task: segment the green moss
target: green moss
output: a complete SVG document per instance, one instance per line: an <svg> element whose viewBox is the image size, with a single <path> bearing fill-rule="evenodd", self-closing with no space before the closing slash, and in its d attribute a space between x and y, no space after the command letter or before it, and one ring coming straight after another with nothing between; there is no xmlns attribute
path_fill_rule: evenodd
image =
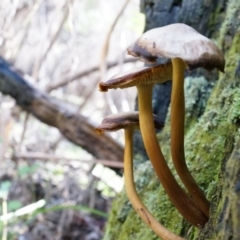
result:
<svg viewBox="0 0 240 240"><path fill-rule="evenodd" d="M235 21L239 16L239 10L240 12L239 5L239 1L237 0L229 0L227 3L227 10L224 21L221 27L220 32L220 36L218 41L221 48L224 52L228 51L231 46L232 49L232 33L230 33L229 29L233 27L234 23L235 24L235 27L239 27L238 23Z"/></svg>
<svg viewBox="0 0 240 240"><path fill-rule="evenodd" d="M137 165L137 169L135 172L135 180L137 189L141 198L144 203L148 208L163 225L167 223L169 228L176 233L180 234L182 227L182 222L184 222L181 217L173 206L168 199L163 189L162 189L149 161L141 164ZM144 224L126 199L127 199L125 191L123 191L116 199L113 204L108 226L104 239L104 240L117 239L115 240L140 239L146 239L153 240L158 239L154 233Z"/></svg>
<svg viewBox="0 0 240 240"><path fill-rule="evenodd" d="M208 101L207 91L203 102L196 101L195 95L195 91L205 85L204 78L194 82L191 86L196 88L190 90L190 94L187 99L187 129L185 139L186 157L189 168L195 178L199 184L205 191L209 200L211 201L211 218L204 229L199 230L191 226L184 221L169 201L165 193L159 184L149 162L143 163L137 166L136 180L138 190L142 199L149 209L164 226L176 233L188 239L208 240L234 239L233 236L237 233L239 226L239 219L240 213L236 211L239 197L233 190L240 172L240 130L238 130L240 121L240 79L235 74L240 58L240 21L239 17L240 11L240 1L236 0L232 0L228 2L228 9L226 14L225 21L221 28L219 41L221 45L226 52L226 61L225 74L220 74L218 82L212 91ZM131 239L146 240L153 240L158 239L154 233L142 222L131 207L124 192L114 202L111 213L104 240L126 240ZM169 143L169 135L170 129L168 115L167 123L163 132L158 135L162 148L164 154L169 161L169 165L172 170L173 168L170 156ZM198 109L198 114L194 111ZM227 222L223 216L227 217ZM227 35L232 38L226 38ZM229 223L231 227L227 228Z"/></svg>

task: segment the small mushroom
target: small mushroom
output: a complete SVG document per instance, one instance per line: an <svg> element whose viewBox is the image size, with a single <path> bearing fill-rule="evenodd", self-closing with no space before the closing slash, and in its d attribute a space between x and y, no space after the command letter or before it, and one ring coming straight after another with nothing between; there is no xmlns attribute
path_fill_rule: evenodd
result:
<svg viewBox="0 0 240 240"><path fill-rule="evenodd" d="M103 92L105 92L109 90L107 89L125 88L134 87L142 85L147 85L166 82L172 78L172 64L173 63L169 62L165 64L160 64L155 66L138 68L130 71L118 74L112 77L111 79L106 82L100 82L99 85L99 90Z"/></svg>
<svg viewBox="0 0 240 240"><path fill-rule="evenodd" d="M126 81L130 87L135 83L138 91L139 119L141 133L147 153L155 171L160 181L171 201L186 220L198 227L204 226L208 219L198 208L191 198L179 185L170 170L165 160L161 150L156 136L152 110L152 90L154 83L167 81L169 79L170 75L171 64L168 63L160 66L165 71L158 71L157 77L151 70L145 71L139 70L131 73L123 74L104 83L100 82L99 86L100 90L104 89L104 91L113 88L127 86L125 85ZM165 74L167 70L169 73Z"/></svg>
<svg viewBox="0 0 240 240"><path fill-rule="evenodd" d="M178 23L150 30L143 34L137 41L131 49L127 49L129 54L138 57L147 62L155 62L158 57L170 58L173 65L172 90L171 99L171 151L174 165L178 173L180 178L192 196L196 203L206 216L209 216L209 202L189 171L185 161L184 144L185 105L184 94L184 74L185 68L193 69L199 67L203 67L208 70L216 68L223 72L224 72L225 60L221 50L209 39L199 33L189 26L179 23Z"/></svg>
<svg viewBox="0 0 240 240"><path fill-rule="evenodd" d="M134 130L139 128L139 116L138 112L130 112L124 113L110 115L103 119L102 124L97 127L96 130L99 134L103 133L105 131L116 131L124 128L125 141L124 160L124 172L125 184L126 192L131 203L133 207L138 214L147 225L161 238L165 240L184 240L184 239L171 232L158 222L152 214L148 210L141 200L136 190L133 174L133 134ZM160 121L157 116L153 115L154 123L156 128L160 129L164 126Z"/></svg>

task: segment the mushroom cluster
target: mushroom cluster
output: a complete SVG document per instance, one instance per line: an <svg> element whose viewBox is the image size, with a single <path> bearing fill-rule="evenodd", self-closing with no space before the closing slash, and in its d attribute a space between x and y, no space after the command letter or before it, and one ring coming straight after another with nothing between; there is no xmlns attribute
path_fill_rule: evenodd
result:
<svg viewBox="0 0 240 240"><path fill-rule="evenodd" d="M133 206L140 216L152 229L157 235L163 239L181 239L174 234L169 232L160 224L153 225L146 221L146 217L155 223L156 221L141 202L135 190L132 173L132 153L130 149L132 148L132 132L135 127L139 125L146 151L158 178L174 206L175 206L185 219L195 226L202 228L208 220L209 216L209 202L189 171L185 160L184 145L185 101L184 96L184 75L185 69L191 70L198 67L202 67L208 70L217 69L224 72L225 61L222 52L212 41L205 37L189 26L179 23L153 29L144 33L128 51L128 54L137 57L146 62L155 64L158 57L162 57L172 60L165 64L155 65L134 70L130 72L117 75L106 82L99 83L99 90L105 92L109 89L133 87L137 87L138 99L139 115L125 114L112 116L103 121L102 126L107 120L108 123L120 124L125 130L125 146L124 165L125 185L128 196ZM166 162L157 139L155 129L159 127L159 122L152 112L152 91L154 84L165 82L172 79L171 105L170 109L171 123L171 149L172 159L177 172L188 193L179 185ZM103 131L108 129L102 129L100 124L97 131Z"/></svg>
<svg viewBox="0 0 240 240"><path fill-rule="evenodd" d="M124 158L124 168L125 186L127 195L133 207L142 219L157 235L163 239L176 240L184 240L180 237L171 232L158 222L142 202L136 190L134 181L133 172L133 131L139 129L139 112L129 112L125 113L114 114L110 115L103 119L102 123L96 128L97 133L101 134L106 131L116 131L124 128L125 143ZM156 129L163 129L163 124L157 116L153 115L154 125Z"/></svg>

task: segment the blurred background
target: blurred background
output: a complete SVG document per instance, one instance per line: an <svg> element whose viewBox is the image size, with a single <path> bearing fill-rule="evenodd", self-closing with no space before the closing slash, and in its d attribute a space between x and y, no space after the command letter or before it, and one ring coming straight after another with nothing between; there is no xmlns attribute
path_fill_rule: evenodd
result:
<svg viewBox="0 0 240 240"><path fill-rule="evenodd" d="M145 20L144 15L140 13L140 0L134 0L96 0L0 0L0 55L2 63L0 74L0 86L2 81L1 71L14 71L25 81L33 87L35 96L44 98L47 103L53 101L60 117L64 116L67 120L58 125L50 124L39 121L38 113L31 115L33 107L26 108L19 104L18 95L27 95L24 91L14 95L16 99L0 92L0 234L0 240L15 239L27 240L36 239L66 239L97 240L102 238L109 208L112 200L123 187L123 181L121 173L122 165L123 139L122 132L113 133L107 136L106 140L116 145L120 153L113 159L114 149L110 147L105 151L104 157L92 150L101 137L91 133L104 117L112 113L133 110L137 91L133 88L123 90L115 90L104 93L98 92L98 85L99 81L105 81L115 74L144 65L140 62L126 55L126 50L139 36L143 32ZM80 129L86 126L91 129L89 136L93 136L95 142L91 142L86 129L86 136L70 134L61 129L62 125ZM68 122L66 115L77 119L76 125ZM17 85L15 91L20 91Z"/></svg>

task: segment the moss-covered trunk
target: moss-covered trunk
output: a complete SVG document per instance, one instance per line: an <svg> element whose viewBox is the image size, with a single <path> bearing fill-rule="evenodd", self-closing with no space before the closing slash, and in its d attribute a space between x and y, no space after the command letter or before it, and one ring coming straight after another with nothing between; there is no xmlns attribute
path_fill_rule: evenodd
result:
<svg viewBox="0 0 240 240"><path fill-rule="evenodd" d="M224 52L226 61L225 74L220 74L215 71L211 73L201 70L194 71L186 74L185 88L186 94L186 108L187 113L185 138L186 156L189 168L200 185L205 191L211 203L211 214L210 219L205 228L200 230L189 225L178 213L173 207L157 179L149 161L139 161L139 153L135 158L135 179L139 193L144 202L162 224L176 233L187 239L225 239L240 239L240 114L240 0L221 1L191 0L182 1L142 0L141 5L142 10L146 15L146 29L152 28L176 22L183 22L192 26L200 32L214 40ZM113 204L105 234L104 240L125 240L129 239L146 240L159 239L137 216L123 191L116 199ZM170 166L173 170L169 149L169 118L167 114L165 130L158 135L165 156ZM169 101L161 101L161 95L156 93L164 91L165 85L155 89L155 112L162 112L158 109L166 107L161 104Z"/></svg>

